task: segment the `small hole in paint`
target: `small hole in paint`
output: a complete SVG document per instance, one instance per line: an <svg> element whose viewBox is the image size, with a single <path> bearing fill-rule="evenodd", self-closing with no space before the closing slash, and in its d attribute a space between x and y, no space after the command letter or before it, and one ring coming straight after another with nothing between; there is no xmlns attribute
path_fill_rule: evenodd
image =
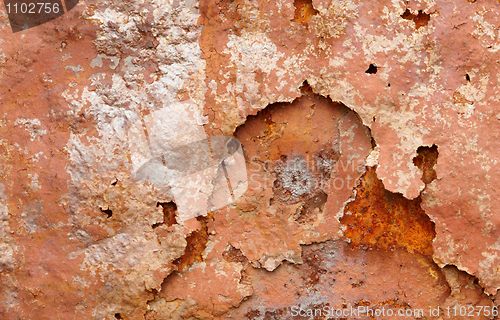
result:
<svg viewBox="0 0 500 320"><path fill-rule="evenodd" d="M364 72L370 74L376 74L377 72L378 66L377 68L374 64L370 64L368 69Z"/></svg>
<svg viewBox="0 0 500 320"><path fill-rule="evenodd" d="M110 218L111 218L113 214L112 210L108 209L104 210L101 208L100 207L101 212L106 213L107 217Z"/></svg>

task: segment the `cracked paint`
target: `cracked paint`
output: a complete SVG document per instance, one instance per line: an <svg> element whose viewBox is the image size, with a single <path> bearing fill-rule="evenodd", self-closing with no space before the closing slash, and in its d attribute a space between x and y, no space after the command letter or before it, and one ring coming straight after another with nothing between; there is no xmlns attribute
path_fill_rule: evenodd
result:
<svg viewBox="0 0 500 320"><path fill-rule="evenodd" d="M12 34L6 11L0 11L0 199L0 318L11 319L290 319L291 307L367 307L393 309L498 306L500 243L498 209L499 91L499 1L436 2L431 0L400 1L288 0L225 0L216 2L184 0L109 1L81 1L69 13L35 28ZM235 136L242 144L247 167L248 191L235 202L200 218L180 218L174 190L131 178L148 158L151 147L139 129L144 122L156 123L150 137L178 145L217 135Z"/></svg>

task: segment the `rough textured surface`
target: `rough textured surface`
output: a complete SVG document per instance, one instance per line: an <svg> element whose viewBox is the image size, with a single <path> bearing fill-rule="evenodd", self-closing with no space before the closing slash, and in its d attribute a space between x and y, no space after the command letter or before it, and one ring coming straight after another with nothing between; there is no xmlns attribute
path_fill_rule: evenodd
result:
<svg viewBox="0 0 500 320"><path fill-rule="evenodd" d="M410 252L417 252L428 255L433 255L432 242L435 236L434 225L421 208L421 199L408 200L401 195L392 193L384 189L381 181L376 178L375 169L370 168L362 178L357 190L356 199L346 206L344 215L340 220L345 227L345 235L355 247L389 250L393 250L397 247L404 247Z"/></svg>
<svg viewBox="0 0 500 320"><path fill-rule="evenodd" d="M290 319L292 308L371 306L397 309L496 306L500 282L500 236L497 193L500 117L498 93L500 36L497 1L443 1L245 0L197 1L193 0L97 1L81 1L69 13L37 27L12 34L5 8L0 11L0 268L0 318L5 319ZM208 134L238 137L245 153L249 190L233 204L205 215L185 220L178 215L175 189L133 179L152 148L148 139L158 139L173 147L204 139ZM139 127L155 122L151 136L139 135ZM196 185L201 191L210 188L210 182Z"/></svg>

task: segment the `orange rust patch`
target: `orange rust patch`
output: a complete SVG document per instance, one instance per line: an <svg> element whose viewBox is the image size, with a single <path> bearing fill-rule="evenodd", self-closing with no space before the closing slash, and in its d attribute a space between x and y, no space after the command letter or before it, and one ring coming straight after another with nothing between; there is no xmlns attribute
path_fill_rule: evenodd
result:
<svg viewBox="0 0 500 320"><path fill-rule="evenodd" d="M316 286L320 282L321 276L327 274L328 270L323 267L322 262L322 256L315 251L313 251L303 254L303 259L305 260L309 270L306 277L301 278L307 286ZM332 280L335 281L335 279Z"/></svg>
<svg viewBox="0 0 500 320"><path fill-rule="evenodd" d="M243 254L240 249L238 249L232 246L230 246L227 250L222 253L223 258L227 261L229 262L233 262L246 263L248 260Z"/></svg>
<svg viewBox="0 0 500 320"><path fill-rule="evenodd" d="M157 227L161 225L165 225L168 227L173 226L171 225L177 224L176 216L177 214L177 208L175 203L173 202L169 202L167 203L158 203L157 207L158 206L162 206L164 217L163 221L164 222L153 225L153 228Z"/></svg>
<svg viewBox="0 0 500 320"><path fill-rule="evenodd" d="M260 311L258 310L252 310L248 312L245 315L246 318L249 319L257 319L255 318L260 317Z"/></svg>
<svg viewBox="0 0 500 320"><path fill-rule="evenodd" d="M202 262L203 260L203 253L206 248L207 243L209 234L208 231L208 222L213 219L213 212L210 212L206 217L200 216L196 218L201 223L201 228L191 233L186 239L187 243L184 254L173 262L173 263L177 268L178 271L182 271L186 267L190 267L195 261Z"/></svg>
<svg viewBox="0 0 500 320"><path fill-rule="evenodd" d="M430 20L430 14L423 13L423 11L419 10L417 15L412 14L409 10L408 8L401 16L403 19L408 20L412 20L415 24L416 29L419 29L420 27L427 26L427 25Z"/></svg>
<svg viewBox="0 0 500 320"><path fill-rule="evenodd" d="M349 203L345 210L346 214L340 219L341 223L346 226L345 234L351 241L351 246L366 249L374 249L393 250L397 247L405 248L410 253L417 252L427 255L433 254L432 243L435 236L434 225L421 207L421 197L411 200L406 199L400 194L391 192L385 189L381 180L377 178L375 168L369 167L361 179L360 184L356 189L357 193L355 201Z"/></svg>
<svg viewBox="0 0 500 320"><path fill-rule="evenodd" d="M314 9L313 5L312 4L312 0L296 0L294 1L295 11L295 15L293 20L292 21L303 24L308 22L312 17L313 16L318 13L318 10Z"/></svg>
<svg viewBox="0 0 500 320"><path fill-rule="evenodd" d="M371 305L369 301L364 300L360 300L358 303L354 304L355 307L362 306L369 306Z"/></svg>
<svg viewBox="0 0 500 320"><path fill-rule="evenodd" d="M428 184L437 178L436 172L434 168L437 162L438 154L438 149L436 145L431 146L433 147L419 147L417 150L417 156L413 160L413 164L423 171L423 174L421 180L426 184Z"/></svg>

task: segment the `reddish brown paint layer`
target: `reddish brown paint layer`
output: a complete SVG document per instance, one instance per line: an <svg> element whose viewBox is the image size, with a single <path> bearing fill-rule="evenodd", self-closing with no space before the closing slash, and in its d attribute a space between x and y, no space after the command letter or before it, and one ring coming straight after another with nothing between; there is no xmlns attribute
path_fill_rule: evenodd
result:
<svg viewBox="0 0 500 320"><path fill-rule="evenodd" d="M69 88L80 91L91 82L87 80L95 70L87 67L92 57L97 55L93 42L97 27L80 18L83 9L79 7L57 19L32 29L13 34L9 28L0 31L3 42L2 51L6 58L0 71L2 84L1 88L0 121L9 125L0 126L0 137L3 141L0 151L0 180L9 196L6 203L9 208L11 235L17 249L15 253L18 262L9 273L0 273L0 296L16 295L16 304L10 307L4 298L0 303L0 319L52 319L56 317L74 320L76 307L89 295L98 296L100 282L79 267L83 257L68 258L68 254L78 248L80 242L67 238L73 228L69 209L64 200L64 195L68 193L68 182L71 178L66 170L68 159L66 144L72 132L91 131L94 121L83 114L69 116L70 109L62 97L65 90ZM23 125L15 125L16 119L39 119L39 129L46 132L33 139ZM90 318L95 301L87 300L87 308L80 313L80 318ZM77 277L90 280L85 292L72 280ZM30 176L38 175L40 189L31 188ZM78 75L65 65L83 66L85 70L79 71ZM30 217L31 226L27 227L23 215ZM63 56L72 56L69 61Z"/></svg>
<svg viewBox="0 0 500 320"><path fill-rule="evenodd" d="M254 294L236 309L230 310L224 319L333 319L342 319L342 316L328 316L324 314L309 317L292 315L292 306L300 306L304 309L320 309L327 307L338 309L362 306L375 310L392 309L396 315L399 309L436 307L443 304L449 295L450 290L445 277L430 257L415 253L411 254L402 249L397 249L393 252L374 250L369 252L356 248L352 248L342 241L327 241L327 242L304 247L303 255L304 263L300 265L284 264L272 273L257 269L250 268L249 273L252 279ZM370 319L370 317L349 314L343 319ZM473 305L483 305L484 301L476 300L478 295L470 295ZM379 316L374 319L390 319L391 317ZM438 317L426 317L431 320ZM394 319L401 319L395 315Z"/></svg>

